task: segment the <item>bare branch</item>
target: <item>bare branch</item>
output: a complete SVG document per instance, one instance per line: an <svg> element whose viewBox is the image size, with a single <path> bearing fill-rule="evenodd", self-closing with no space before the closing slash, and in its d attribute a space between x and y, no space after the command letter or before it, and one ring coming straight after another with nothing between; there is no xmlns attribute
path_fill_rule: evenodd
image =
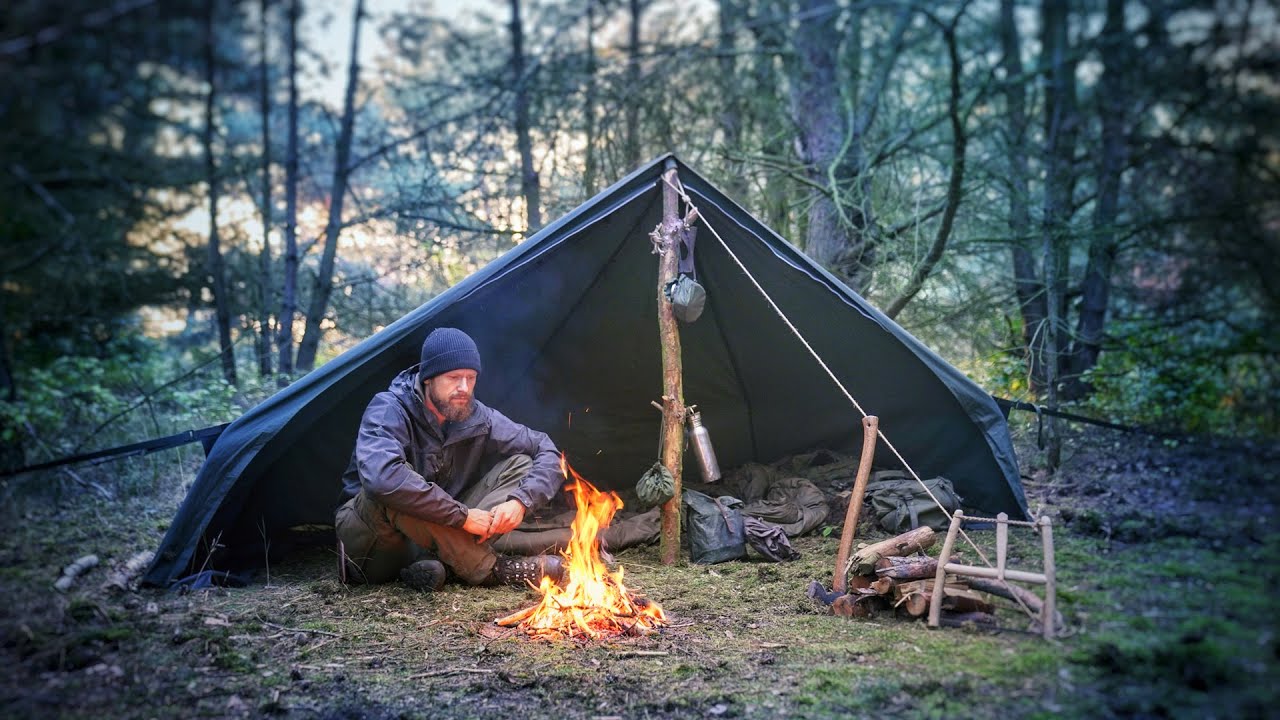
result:
<svg viewBox="0 0 1280 720"><path fill-rule="evenodd" d="M112 6L87 13L82 18L58 25L46 27L32 34L0 42L0 57L13 57L34 48L54 42L73 31L97 28L117 18L144 7L155 4L156 0L122 0Z"/></svg>
<svg viewBox="0 0 1280 720"><path fill-rule="evenodd" d="M949 115L953 136L952 162L945 209L933 242L926 256L915 269L906 287L898 298L892 301L885 312L891 318L895 318L920 290L942 256L950 237L958 207L963 195L963 185L967 136L960 113L960 76L962 68L955 36L955 26L961 14L957 14L951 25L944 30L950 64L950 82Z"/></svg>

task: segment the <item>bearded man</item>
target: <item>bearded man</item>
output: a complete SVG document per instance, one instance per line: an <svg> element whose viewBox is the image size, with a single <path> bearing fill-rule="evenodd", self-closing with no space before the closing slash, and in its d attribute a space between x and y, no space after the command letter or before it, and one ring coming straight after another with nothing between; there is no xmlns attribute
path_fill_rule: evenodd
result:
<svg viewBox="0 0 1280 720"><path fill-rule="evenodd" d="M516 422L475 399L474 392L481 370L481 358L474 340L456 328L436 328L422 344L420 363L401 372L385 391L376 394L363 415L351 461L343 477L343 502L335 516L343 581L382 583L398 578L424 592L441 588L449 573L471 585L539 583L544 575L558 581L564 571L559 556L513 557L497 555L488 541L519 527L527 512L548 503L562 483L557 449L548 436Z"/></svg>

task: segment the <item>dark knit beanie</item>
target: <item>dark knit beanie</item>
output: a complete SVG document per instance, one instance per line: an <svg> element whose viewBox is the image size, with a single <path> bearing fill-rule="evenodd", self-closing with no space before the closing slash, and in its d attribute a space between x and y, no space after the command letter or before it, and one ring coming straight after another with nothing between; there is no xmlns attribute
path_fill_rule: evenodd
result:
<svg viewBox="0 0 1280 720"><path fill-rule="evenodd" d="M476 345L472 338L462 331L454 328L437 328L429 334L422 345L418 379L419 383L436 375L458 369L470 369L479 373L481 369L481 358Z"/></svg>

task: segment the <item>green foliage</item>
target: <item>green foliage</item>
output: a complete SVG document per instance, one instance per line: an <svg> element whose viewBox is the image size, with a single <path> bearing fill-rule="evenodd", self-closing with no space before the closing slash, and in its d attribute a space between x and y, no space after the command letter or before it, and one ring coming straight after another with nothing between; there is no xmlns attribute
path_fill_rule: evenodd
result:
<svg viewBox="0 0 1280 720"><path fill-rule="evenodd" d="M1121 347L1102 353L1097 366L1085 375L1095 392L1080 405L1084 411L1123 422L1134 423L1173 431L1248 436L1275 435L1280 429L1276 408L1280 406L1280 384L1265 353L1250 352L1248 341L1219 326L1192 333L1167 329L1136 330L1124 337Z"/></svg>
<svg viewBox="0 0 1280 720"><path fill-rule="evenodd" d="M975 377L996 396L1018 399L1028 397L1031 392L1028 368L1024 358L1012 353L1003 352L984 360L976 369Z"/></svg>
<svg viewBox="0 0 1280 720"><path fill-rule="evenodd" d="M224 382L215 357L194 358L195 373L178 362L162 342L138 337L108 342L101 357L65 355L45 365L27 368L18 379L19 399L15 402L0 402L0 440L20 444L25 450L25 464L33 464L228 421L275 389L273 383L249 380L238 389ZM139 461L114 461L101 467L101 485L127 495L149 491L171 474L173 469ZM37 488L48 483L29 481Z"/></svg>
<svg viewBox="0 0 1280 720"><path fill-rule="evenodd" d="M1092 392L1078 401L1064 404L1064 409L1110 421L1170 432L1259 438L1276 436L1280 431L1280 381L1273 352L1266 347L1257 332L1235 328L1222 323L1201 323L1193 326L1161 327L1117 320L1112 331L1114 343L1100 354L1098 364L1081 377ZM966 372L996 396L1043 403L1030 385L1026 358L1016 353L1002 352L962 366Z"/></svg>

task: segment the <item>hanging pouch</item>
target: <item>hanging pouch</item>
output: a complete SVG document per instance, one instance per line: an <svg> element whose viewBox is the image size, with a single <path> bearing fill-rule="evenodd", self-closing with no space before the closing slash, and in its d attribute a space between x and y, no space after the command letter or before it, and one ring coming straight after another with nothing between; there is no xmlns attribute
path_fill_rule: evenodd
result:
<svg viewBox="0 0 1280 720"><path fill-rule="evenodd" d="M687 490L682 494L685 511L685 527L689 542L691 562L699 564L712 564L743 558L746 554L746 536L741 509L745 503L731 496L722 496L715 498L693 490Z"/></svg>
<svg viewBox="0 0 1280 720"><path fill-rule="evenodd" d="M666 502L674 496L674 478L670 471L660 462L655 462L637 483L636 492L639 502L639 509L647 510Z"/></svg>
<svg viewBox="0 0 1280 720"><path fill-rule="evenodd" d="M664 288L665 297L672 303L674 313L677 319L686 324L696 321L702 313L706 302L706 293L703 287L688 275L682 274L668 283Z"/></svg>

